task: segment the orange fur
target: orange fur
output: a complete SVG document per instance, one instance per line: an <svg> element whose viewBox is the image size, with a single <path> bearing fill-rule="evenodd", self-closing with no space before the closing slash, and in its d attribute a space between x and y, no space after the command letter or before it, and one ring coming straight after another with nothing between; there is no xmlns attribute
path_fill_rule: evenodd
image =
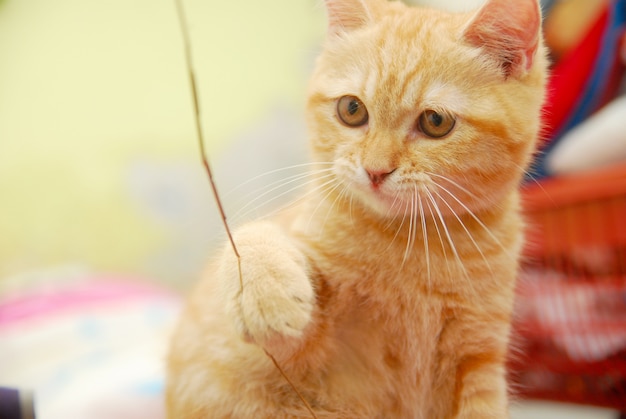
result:
<svg viewBox="0 0 626 419"><path fill-rule="evenodd" d="M250 223L234 233L240 254L244 284L240 290L236 258L228 246L215 259L192 294L172 341L168 362L167 407L170 418L307 418L310 414L264 352L271 353L320 418L502 418L508 415L504 360L506 356L518 255L522 238L517 186L535 148L544 91L546 65L541 39L537 0L515 0L510 11L501 0L489 0L479 13L453 15L382 0L327 0L330 27L327 41L311 81L307 113L314 161L331 165L333 174L319 178L298 207L271 220ZM436 140L417 127L420 114L427 109L457 118L450 133ZM363 125L349 127L337 117L338 98L348 95L360 98L370 117Z"/></svg>

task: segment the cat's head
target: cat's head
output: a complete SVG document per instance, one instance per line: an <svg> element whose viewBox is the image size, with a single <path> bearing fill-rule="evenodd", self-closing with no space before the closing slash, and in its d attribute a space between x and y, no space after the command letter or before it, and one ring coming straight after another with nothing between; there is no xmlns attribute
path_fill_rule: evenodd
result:
<svg viewBox="0 0 626 419"><path fill-rule="evenodd" d="M337 180L369 208L384 216L398 216L419 210L435 214L435 204L442 213L474 211L495 205L517 186L534 150L540 126L540 110L544 95L546 61L541 38L541 18L538 0L489 0L479 11L466 14L451 14L429 9L411 8L401 3L382 0L326 0L329 19L328 38L316 65L310 87L307 109L314 159L332 163Z"/></svg>

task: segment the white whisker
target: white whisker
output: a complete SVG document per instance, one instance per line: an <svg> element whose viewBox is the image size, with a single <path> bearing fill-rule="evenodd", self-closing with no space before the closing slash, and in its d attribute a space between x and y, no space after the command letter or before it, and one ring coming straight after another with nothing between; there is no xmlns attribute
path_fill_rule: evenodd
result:
<svg viewBox="0 0 626 419"><path fill-rule="evenodd" d="M394 237L393 237L385 251L386 252L390 249L401 231L404 225L406 218L409 204L405 202L405 208L402 219L395 233ZM391 224L396 219L392 219L390 223Z"/></svg>
<svg viewBox="0 0 626 419"><path fill-rule="evenodd" d="M464 265L452 238L449 231L448 227L435 199L429 189L425 188L424 190L433 205L438 217L441 222L443 230L452 251L459 267L462 270L466 280L473 294L475 294L472 284L471 279L467 270Z"/></svg>
<svg viewBox="0 0 626 419"><path fill-rule="evenodd" d="M254 196L256 194L263 193L260 195L256 195L255 199L266 195L271 193L276 190L288 185L296 182L300 180L309 178L313 179L318 178L318 175L326 173L323 177L326 177L330 175L332 171L331 169L321 169L319 170L296 174L282 179L277 180L268 184L264 185L260 188L252 192L247 193L246 195L242 197L242 200L247 200L250 196Z"/></svg>
<svg viewBox="0 0 626 419"><path fill-rule="evenodd" d="M446 249L440 229L436 217L432 216L433 223L438 236L442 251L444 259L446 262L446 266L448 273L449 277L451 276L451 272L450 268ZM429 210L429 214L434 215L435 212L432 206L431 208L430 199L426 199L426 204Z"/></svg>
<svg viewBox="0 0 626 419"><path fill-rule="evenodd" d="M509 251L491 231L478 216L476 216L474 212L448 189L437 183L436 182L437 187L448 194L451 198L461 206L468 214L485 232L493 241L497 245L510 257L511 256ZM439 195L445 203L445 200Z"/></svg>
<svg viewBox="0 0 626 419"><path fill-rule="evenodd" d="M435 190L433 191L442 202L446 205L467 235L469 239L472 243L481 256L485 263L485 264L493 276L493 271L489 262L480 246L478 244L473 236L465 224L457 214L452 207L443 197L438 191Z"/></svg>
<svg viewBox="0 0 626 419"><path fill-rule="evenodd" d="M351 190L350 192L349 209L349 215L352 226L354 226L355 225L353 215L353 202L354 194Z"/></svg>
<svg viewBox="0 0 626 419"><path fill-rule="evenodd" d="M392 212L393 208L396 204L400 193L396 192L394 196L394 200L393 200L391 205L388 209L385 216L389 218L389 220L385 226L383 227L383 231L387 231L391 225L393 225L395 221L395 218L391 212ZM406 206L405 208L405 213L406 211Z"/></svg>
<svg viewBox="0 0 626 419"><path fill-rule="evenodd" d="M339 194L335 198L328 209L325 216L323 221L319 229L319 236L321 237L323 231L330 215L333 209L337 203L342 197L346 193L347 187L343 184L343 188ZM316 212L318 211L322 203L327 200L328 197L342 185L341 183L337 182L338 183L328 190L318 204L315 209L312 213L309 219L309 224L307 224L307 229L308 231L308 226Z"/></svg>
<svg viewBox="0 0 626 419"><path fill-rule="evenodd" d="M474 199L479 199L479 197L475 194L457 182L450 178L442 175L430 172L425 172L427 175L441 179L451 184L456 187L469 196ZM437 182L433 182L439 187L441 187L441 184Z"/></svg>
<svg viewBox="0 0 626 419"><path fill-rule="evenodd" d="M417 197L418 206L421 222L423 239L427 271L427 275L428 285L430 289L431 277L429 247L428 236L427 232L426 219L422 201L419 189L415 185L415 190Z"/></svg>
<svg viewBox="0 0 626 419"><path fill-rule="evenodd" d="M307 191L289 202L270 212L262 217L260 218L263 219L269 218L279 213L306 200L309 197L313 195L322 194L329 189L332 188L330 185L334 180L330 180Z"/></svg>
<svg viewBox="0 0 626 419"><path fill-rule="evenodd" d="M413 244L415 233L415 196L412 196L410 206L410 214L408 232L407 241L403 258L401 268L403 267L408 257Z"/></svg>
<svg viewBox="0 0 626 419"><path fill-rule="evenodd" d="M262 205L258 205L250 210L249 208L266 196L300 179L294 180L294 179L274 187L257 196L242 207L233 215L233 219L238 218L236 217L242 218L263 205L266 205L305 186L305 185L313 183L317 181L329 178L334 178L334 174L327 174L317 178L310 179L304 183L290 188L266 201Z"/></svg>
<svg viewBox="0 0 626 419"><path fill-rule="evenodd" d="M542 183L531 172L518 164L512 162L512 164L522 170L523 173L535 184L544 192L545 196L549 199L554 203L551 196L545 189Z"/></svg>
<svg viewBox="0 0 626 419"><path fill-rule="evenodd" d="M399 198L400 192L398 191L396 191L395 195L394 193L394 198L388 210L386 215L388 216L392 215L391 213L398 201L398 196Z"/></svg>
<svg viewBox="0 0 626 419"><path fill-rule="evenodd" d="M306 167L314 167L322 165L326 165L331 166L335 163L332 162L309 162L311 163L306 163L289 166L268 171L253 177L249 179L238 185L229 191L224 195L226 197L233 193L237 190L252 182L261 178L267 176L280 172L295 169ZM319 172L328 171L332 170L332 166L331 168L321 169L316 170L305 173L314 173Z"/></svg>

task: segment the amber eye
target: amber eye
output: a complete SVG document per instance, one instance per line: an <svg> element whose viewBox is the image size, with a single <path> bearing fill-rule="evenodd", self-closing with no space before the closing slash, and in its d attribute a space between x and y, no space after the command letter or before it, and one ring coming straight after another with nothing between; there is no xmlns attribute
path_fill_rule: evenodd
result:
<svg viewBox="0 0 626 419"><path fill-rule="evenodd" d="M455 125L456 119L451 115L446 113L442 113L432 110L426 110L420 115L418 120L419 128L426 136L433 138L442 138L452 131Z"/></svg>
<svg viewBox="0 0 626 419"><path fill-rule="evenodd" d="M337 103L337 114L342 122L351 127L356 127L364 125L368 120L368 113L367 109L360 99L354 96L342 96Z"/></svg>

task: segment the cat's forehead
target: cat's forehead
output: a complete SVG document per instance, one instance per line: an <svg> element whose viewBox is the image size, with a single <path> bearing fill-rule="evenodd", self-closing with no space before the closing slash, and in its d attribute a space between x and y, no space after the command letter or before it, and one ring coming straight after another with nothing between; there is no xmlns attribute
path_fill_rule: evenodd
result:
<svg viewBox="0 0 626 419"><path fill-rule="evenodd" d="M462 81L443 72L427 68L423 63L409 64L404 68L400 65L384 66L363 63L354 66L347 72L327 79L325 86L327 96L338 98L345 95L353 95L358 97L370 107L381 107L383 111L432 108L443 108L458 114L463 114L467 108L469 102L467 89L462 87Z"/></svg>
<svg viewBox="0 0 626 419"><path fill-rule="evenodd" d="M348 40L329 55L327 65L332 66L333 70L325 85L328 96L337 97L348 94L357 96L367 104L376 104L387 107L411 108L433 106L446 108L454 112L462 113L467 104L467 89L463 87L467 79L459 74L463 71L468 72L463 46L459 45L454 32L444 24L434 24L424 25L423 19L417 19L418 15L413 20L405 19L385 22Z"/></svg>

